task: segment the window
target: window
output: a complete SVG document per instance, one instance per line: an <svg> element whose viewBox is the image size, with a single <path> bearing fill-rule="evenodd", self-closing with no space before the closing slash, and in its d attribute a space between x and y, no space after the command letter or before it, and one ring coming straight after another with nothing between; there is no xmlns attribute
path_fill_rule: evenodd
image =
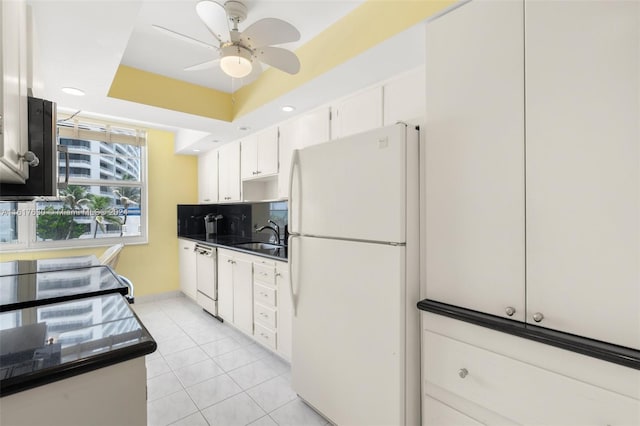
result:
<svg viewBox="0 0 640 426"><path fill-rule="evenodd" d="M0 248L6 250L23 248L70 247L113 244L112 239L133 243L146 241L146 189L145 134L142 130L81 119L63 119L58 121L59 144L68 147L68 156L60 153L58 164L61 176L69 167L69 185L60 191L57 199L39 200L27 203L0 202Z"/></svg>

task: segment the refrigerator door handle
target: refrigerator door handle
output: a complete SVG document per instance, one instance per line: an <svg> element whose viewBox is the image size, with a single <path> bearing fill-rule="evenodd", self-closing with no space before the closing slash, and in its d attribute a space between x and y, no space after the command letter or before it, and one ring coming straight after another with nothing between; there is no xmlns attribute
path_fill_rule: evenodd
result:
<svg viewBox="0 0 640 426"><path fill-rule="evenodd" d="M297 233L300 228L300 217L298 217L298 228L292 227L292 211L294 210L293 195L293 185L295 173L295 169L300 167L299 162L299 149L294 149L292 155L291 160L291 164L289 176L288 201L289 199L288 220L289 228L291 233ZM298 205L300 205L301 193L301 186L298 187L299 196Z"/></svg>
<svg viewBox="0 0 640 426"><path fill-rule="evenodd" d="M289 238L288 245L290 249L289 252L288 266L289 268L289 288L294 318L297 316L297 297L294 293L293 286L294 286L293 263L293 253L294 249L293 246L293 242L296 237L295 235L290 235Z"/></svg>

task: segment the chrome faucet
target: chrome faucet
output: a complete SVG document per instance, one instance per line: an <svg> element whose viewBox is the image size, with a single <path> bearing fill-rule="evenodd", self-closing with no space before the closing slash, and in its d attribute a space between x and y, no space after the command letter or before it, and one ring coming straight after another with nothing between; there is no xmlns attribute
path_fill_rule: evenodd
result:
<svg viewBox="0 0 640 426"><path fill-rule="evenodd" d="M268 220L268 223L271 224L276 231L277 235L277 243L280 243L280 228L278 224L272 220Z"/></svg>
<svg viewBox="0 0 640 426"><path fill-rule="evenodd" d="M278 244L279 244L279 232L274 228L270 226L263 226L261 227L256 227L256 232L260 232L266 229L272 231L275 237L275 243ZM271 236L270 239L271 241Z"/></svg>

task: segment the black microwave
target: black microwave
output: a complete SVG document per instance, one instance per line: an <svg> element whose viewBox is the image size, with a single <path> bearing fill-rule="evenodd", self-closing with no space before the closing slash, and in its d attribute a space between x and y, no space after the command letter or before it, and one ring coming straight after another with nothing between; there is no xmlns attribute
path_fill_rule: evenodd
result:
<svg viewBox="0 0 640 426"><path fill-rule="evenodd" d="M57 197L59 185L58 178L58 156L56 116L56 103L33 97L28 97L28 149L38 158L29 169L29 177L25 184L0 184L0 200L29 200L38 197Z"/></svg>

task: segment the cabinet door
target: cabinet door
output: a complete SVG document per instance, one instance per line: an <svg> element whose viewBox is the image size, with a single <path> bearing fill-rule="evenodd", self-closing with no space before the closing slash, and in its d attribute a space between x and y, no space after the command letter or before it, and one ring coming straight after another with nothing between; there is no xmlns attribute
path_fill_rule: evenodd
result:
<svg viewBox="0 0 640 426"><path fill-rule="evenodd" d="M466 4L431 22L426 25L426 127L427 131L424 167L426 248L422 264L427 298L505 317L506 307L515 308L512 319L525 320L524 197L524 91L522 2L499 2L480 0Z"/></svg>
<svg viewBox="0 0 640 426"><path fill-rule="evenodd" d="M0 44L2 48L0 55L0 68L2 72L2 82L0 89L0 182L11 183L24 183L29 175L28 165L19 158L28 150L27 71L27 53L26 2L22 0L16 1L3 1L0 5Z"/></svg>
<svg viewBox="0 0 640 426"><path fill-rule="evenodd" d="M234 258L233 262L233 299L234 325L240 329L250 334L253 334L253 290L252 263L248 260L238 258Z"/></svg>
<svg viewBox="0 0 640 426"><path fill-rule="evenodd" d="M259 176L273 175L278 172L278 127L273 127L261 132L257 135L257 145L258 149L257 156L257 171Z"/></svg>
<svg viewBox="0 0 640 426"><path fill-rule="evenodd" d="M217 269L218 277L218 313L225 321L234 322L234 315L233 272L233 259L226 251L218 250L218 265Z"/></svg>
<svg viewBox="0 0 640 426"><path fill-rule="evenodd" d="M229 144L225 145L219 149L219 186L220 190L219 197L219 201L240 201L240 142L236 141Z"/></svg>
<svg viewBox="0 0 640 426"><path fill-rule="evenodd" d="M332 139L337 139L383 126L383 116L382 87L376 87L350 97L335 104L332 109L333 110L331 128L331 135Z"/></svg>
<svg viewBox="0 0 640 426"><path fill-rule="evenodd" d="M330 140L330 111L329 107L324 107L305 114L283 124L279 128L279 164L278 195L282 198L288 198L290 166L292 153L294 149L299 149L325 142Z"/></svg>
<svg viewBox="0 0 640 426"><path fill-rule="evenodd" d="M218 154L217 150L213 150L199 156L198 161L198 183L199 203L214 203L218 201Z"/></svg>
<svg viewBox="0 0 640 426"><path fill-rule="evenodd" d="M279 164L278 187L278 196L281 198L288 198L289 184L289 177L291 165L291 160L293 149L295 149L296 138L299 125L297 119L295 119L279 125Z"/></svg>
<svg viewBox="0 0 640 426"><path fill-rule="evenodd" d="M245 138L240 142L241 148L241 162L240 167L241 175L241 179L248 179L256 177L258 169L258 152L257 137L253 135Z"/></svg>
<svg viewBox="0 0 640 426"><path fill-rule="evenodd" d="M298 126L296 139L293 145L294 149L302 148L326 142L331 139L331 113L329 107L322 107L301 116L298 121L299 125Z"/></svg>
<svg viewBox="0 0 640 426"><path fill-rule="evenodd" d="M640 2L612 1L603 2L529 2L526 6L526 17L527 205L527 321L531 321L535 312L544 314L540 325L629 347L640 349L640 163Z"/></svg>
<svg viewBox="0 0 640 426"><path fill-rule="evenodd" d="M384 126L394 124L400 121L416 124L421 124L424 118L425 106L425 97L420 95L425 91L425 71L423 66L403 74L384 85Z"/></svg>
<svg viewBox="0 0 640 426"><path fill-rule="evenodd" d="M277 301L277 352L287 360L291 360L292 342L292 306L290 285L288 263L278 262L276 265L276 287L277 291L276 295Z"/></svg>
<svg viewBox="0 0 640 426"><path fill-rule="evenodd" d="M196 255L194 251L195 243L187 240L178 239L179 245L179 251L178 255L179 261L179 266L180 288L185 295L195 300L196 296L197 286L196 259Z"/></svg>

